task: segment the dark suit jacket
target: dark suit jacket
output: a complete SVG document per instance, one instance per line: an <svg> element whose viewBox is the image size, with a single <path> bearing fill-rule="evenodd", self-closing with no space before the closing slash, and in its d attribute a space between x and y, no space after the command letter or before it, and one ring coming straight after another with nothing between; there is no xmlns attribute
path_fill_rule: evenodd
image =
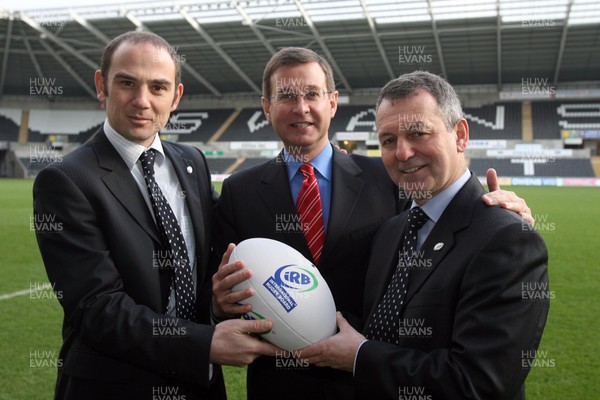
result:
<svg viewBox="0 0 600 400"><path fill-rule="evenodd" d="M360 348L355 369L355 384L359 399L398 399L400 394L410 395L423 390L434 399L524 399L523 383L529 371L524 353L536 351L545 323L549 305L547 301L532 301L523 291L523 286L540 288L547 284L547 252L543 239L515 214L497 207L488 207L480 200L485 191L473 175L447 207L421 248L423 258L411 272L407 295L400 316L401 325L399 346L383 342L368 341ZM407 216L406 212L390 220L382 227L374 241L365 290L365 313L371 316L384 293L398 262L398 253L404 234ZM443 243L443 248L435 250L437 243Z"/></svg>
<svg viewBox="0 0 600 400"><path fill-rule="evenodd" d="M208 314L211 291L211 271L207 271L210 248L213 207L216 201L203 154L194 148L163 141L164 152L172 162L182 188L193 224L197 257L197 280L198 324L164 316L169 288L169 273L158 267L157 258L163 249L152 215L124 161L100 129L90 141L65 157L62 162L49 166L40 172L34 183L34 212L37 218L48 216L61 224L62 230L58 232L37 231L38 243L50 282L61 295L60 302L64 310L63 337L56 390L56 399L150 399L154 395L185 395L187 399L223 399L225 395L220 367L214 366L213 380L209 382L209 354L213 331Z"/></svg>
<svg viewBox="0 0 600 400"><path fill-rule="evenodd" d="M380 159L344 154L334 149L330 214L323 253L318 268L330 287L338 310L360 317L362 304L362 296L370 246L373 237L383 222L399 212L399 203L398 189L389 178ZM223 254L228 243L236 243L252 237L263 237L281 241L297 249L308 259L312 258L301 229L293 229L297 218L284 160L281 153L277 158L266 163L234 174L224 181L217 209L215 247L217 254ZM338 399L352 397L351 374L327 368L306 367L288 368L278 364L275 358L261 357L248 367L248 399L280 399L283 392L286 399L299 398L333 398Z"/></svg>

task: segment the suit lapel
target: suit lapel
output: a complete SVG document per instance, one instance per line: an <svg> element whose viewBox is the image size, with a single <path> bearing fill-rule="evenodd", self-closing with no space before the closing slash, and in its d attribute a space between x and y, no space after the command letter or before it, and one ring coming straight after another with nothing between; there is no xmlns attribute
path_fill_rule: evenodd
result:
<svg viewBox="0 0 600 400"><path fill-rule="evenodd" d="M402 244L408 211L392 219L392 226L389 232L385 232L387 238L381 238L380 240L386 239L385 249L395 249L395 251L384 251L374 250L379 253L373 255L369 268L378 268L367 273L377 278L372 280L373 284L372 290L370 290L364 295L367 296L370 291L374 297L365 304L370 304L366 316L372 316L376 308L379 304L383 296L398 265L398 250ZM368 326L369 320L367 320L365 326Z"/></svg>
<svg viewBox="0 0 600 400"><path fill-rule="evenodd" d="M182 151L179 148L172 146L167 142L163 142L163 148L166 155L172 163L183 192L187 207L191 220L198 222L192 224L195 238L196 258L200 260L202 259L200 251L202 250L202 244L205 238L204 225L200 222L204 220L199 194L200 190L198 184L197 174L202 172L194 169L192 160L184 158Z"/></svg>
<svg viewBox="0 0 600 400"><path fill-rule="evenodd" d="M289 221L291 217L296 218L297 213L295 208L294 201L291 195L290 184L288 178L284 160L283 153L280 153L275 160L272 160L267 163L261 177L261 199L269 210L269 214L274 219L270 222L275 226L277 218L286 217ZM302 232L296 232L285 235L285 243L301 252L307 259L313 260Z"/></svg>
<svg viewBox="0 0 600 400"><path fill-rule="evenodd" d="M484 190L476 177L472 176L467 182L459 191L451 201L446 208L423 244L420 250L422 257L418 268L413 269L411 272L408 290L404 304L406 306L440 264L446 255L453 247L455 242L454 238L457 232L467 227L470 223L472 216L473 208L479 198L484 194Z"/></svg>
<svg viewBox="0 0 600 400"><path fill-rule="evenodd" d="M160 243L157 229L149 209L136 183L126 165L116 150L108 140L101 129L92 139L91 143L98 159L98 166L108 172L100 178L115 197L129 213L132 217L147 233L151 237L156 241Z"/></svg>
<svg viewBox="0 0 600 400"><path fill-rule="evenodd" d="M331 189L331 201L327 232L324 244L323 254L321 258L321 264L326 263L327 259L334 253L335 245L344 231L349 221L352 216L364 184L363 180L356 176L362 172L360 167L348 156L343 154L334 148L333 155Z"/></svg>

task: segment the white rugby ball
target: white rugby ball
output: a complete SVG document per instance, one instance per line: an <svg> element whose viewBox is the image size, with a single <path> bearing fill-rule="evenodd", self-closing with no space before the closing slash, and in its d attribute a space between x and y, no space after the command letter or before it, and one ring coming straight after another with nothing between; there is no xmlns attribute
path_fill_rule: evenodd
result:
<svg viewBox="0 0 600 400"><path fill-rule="evenodd" d="M317 268L299 252L286 244L275 240L263 238L252 238L240 242L231 254L230 262L241 260L253 274L251 278L233 287L232 291L238 291L253 287L255 295L241 302L252 304L252 311L244 315L244 319L270 319L273 324L271 330L260 335L266 340L286 350L296 350L336 334L336 308L330 289Z"/></svg>

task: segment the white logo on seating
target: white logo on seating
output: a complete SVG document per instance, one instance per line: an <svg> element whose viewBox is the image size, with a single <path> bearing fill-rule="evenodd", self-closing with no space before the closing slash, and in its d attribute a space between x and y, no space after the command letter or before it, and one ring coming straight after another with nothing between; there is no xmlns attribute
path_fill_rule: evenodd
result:
<svg viewBox="0 0 600 400"><path fill-rule="evenodd" d="M479 124L492 129L493 130L504 130L505 112L505 107L501 105L496 106L496 118L495 123L490 122L485 120L484 118L480 118L464 112L464 117L468 120Z"/></svg>
<svg viewBox="0 0 600 400"><path fill-rule="evenodd" d="M248 121L247 124L251 134L259 130L268 125L269 125L269 121L265 118L264 117L264 115L262 111L256 111ZM261 122L259 120L262 116L264 118Z"/></svg>
<svg viewBox="0 0 600 400"><path fill-rule="evenodd" d="M190 134L199 128L202 124L202 119L208 119L209 116L207 112L179 112L171 117L166 126L161 130L161 134Z"/></svg>
<svg viewBox="0 0 600 400"><path fill-rule="evenodd" d="M375 117L375 109L373 108L366 109L368 110L358 112L358 113L351 117L349 122L346 128L346 131L350 132L354 131L356 127L366 127L371 131L376 132ZM372 114L373 118L372 120L368 120L362 121L361 119L367 116L368 114ZM363 131L366 129L361 129L359 130Z"/></svg>
<svg viewBox="0 0 600 400"><path fill-rule="evenodd" d="M587 104L564 104L557 107L557 114L566 118L570 117L575 118L600 118L600 103L589 103ZM564 129L571 129L575 130L579 129L586 130L600 129L600 123L596 122L585 122L575 123L564 120L559 120L558 125Z"/></svg>

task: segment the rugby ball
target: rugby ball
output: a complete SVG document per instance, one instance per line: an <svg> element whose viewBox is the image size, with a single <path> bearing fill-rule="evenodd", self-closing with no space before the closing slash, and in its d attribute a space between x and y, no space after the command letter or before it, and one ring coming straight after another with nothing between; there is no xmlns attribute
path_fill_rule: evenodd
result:
<svg viewBox="0 0 600 400"><path fill-rule="evenodd" d="M272 330L261 334L264 339L286 350L296 350L336 334L336 308L330 289L317 268L298 251L284 243L266 238L252 238L240 242L231 254L230 263L239 260L244 262L245 267L253 272L252 277L233 287L232 291L240 291L252 286L255 295L241 302L252 304L252 311L242 316L246 319L268 319L272 321Z"/></svg>

